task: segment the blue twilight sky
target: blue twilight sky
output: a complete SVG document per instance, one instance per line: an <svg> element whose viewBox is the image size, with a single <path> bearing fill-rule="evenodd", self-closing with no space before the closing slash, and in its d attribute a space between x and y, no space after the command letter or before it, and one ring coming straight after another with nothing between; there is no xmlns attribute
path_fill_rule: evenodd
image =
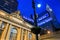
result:
<svg viewBox="0 0 60 40"><path fill-rule="evenodd" d="M45 7L46 3L49 4L50 7L52 8L55 15L58 21L60 22L60 0L35 0L36 4L36 13L40 14L41 12L45 10ZM32 0L18 0L19 4L18 6L18 10L22 11L21 12L21 15L28 17L30 17L31 14L33 14L32 4ZM38 9L37 4L41 4L41 7L39 8Z"/></svg>

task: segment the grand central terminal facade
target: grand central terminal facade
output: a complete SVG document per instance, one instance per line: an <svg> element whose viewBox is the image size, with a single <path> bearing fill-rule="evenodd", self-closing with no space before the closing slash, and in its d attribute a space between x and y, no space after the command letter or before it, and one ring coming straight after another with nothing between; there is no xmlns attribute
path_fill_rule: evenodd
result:
<svg viewBox="0 0 60 40"><path fill-rule="evenodd" d="M9 14L2 10L0 10L0 40L36 40L35 36L36 38L36 35L31 32L31 28L35 26L33 26L23 20L21 16L19 15L20 13L21 12L17 11L13 13Z"/></svg>

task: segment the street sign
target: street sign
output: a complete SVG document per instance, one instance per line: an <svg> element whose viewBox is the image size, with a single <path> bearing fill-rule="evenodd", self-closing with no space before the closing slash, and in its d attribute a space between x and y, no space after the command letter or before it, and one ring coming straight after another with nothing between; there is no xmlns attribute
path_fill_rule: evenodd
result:
<svg viewBox="0 0 60 40"><path fill-rule="evenodd" d="M50 18L48 18L38 23L38 26L42 25L52 20L51 16Z"/></svg>

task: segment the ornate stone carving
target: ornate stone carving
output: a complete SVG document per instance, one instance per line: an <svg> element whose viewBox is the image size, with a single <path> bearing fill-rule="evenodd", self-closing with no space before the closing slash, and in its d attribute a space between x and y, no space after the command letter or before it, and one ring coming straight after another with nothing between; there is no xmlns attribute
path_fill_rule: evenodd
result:
<svg viewBox="0 0 60 40"><path fill-rule="evenodd" d="M21 20L23 20L21 16L20 15L20 11L16 11L13 13L11 13L12 16L17 18Z"/></svg>

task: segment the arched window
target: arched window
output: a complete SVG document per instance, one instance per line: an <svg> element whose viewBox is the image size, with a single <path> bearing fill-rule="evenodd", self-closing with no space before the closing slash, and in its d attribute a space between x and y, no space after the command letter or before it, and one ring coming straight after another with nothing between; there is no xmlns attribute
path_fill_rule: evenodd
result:
<svg viewBox="0 0 60 40"><path fill-rule="evenodd" d="M4 28L6 23L4 22L3 21L0 25L0 29L3 29Z"/></svg>
<svg viewBox="0 0 60 40"><path fill-rule="evenodd" d="M9 40L16 40L17 38L17 29L13 27L11 30L10 35L10 36Z"/></svg>
<svg viewBox="0 0 60 40"><path fill-rule="evenodd" d="M32 34L30 33L28 34L29 40L31 40L32 36Z"/></svg>
<svg viewBox="0 0 60 40"><path fill-rule="evenodd" d="M0 22L0 34L1 36L4 26L5 28L6 23L1 21Z"/></svg>

